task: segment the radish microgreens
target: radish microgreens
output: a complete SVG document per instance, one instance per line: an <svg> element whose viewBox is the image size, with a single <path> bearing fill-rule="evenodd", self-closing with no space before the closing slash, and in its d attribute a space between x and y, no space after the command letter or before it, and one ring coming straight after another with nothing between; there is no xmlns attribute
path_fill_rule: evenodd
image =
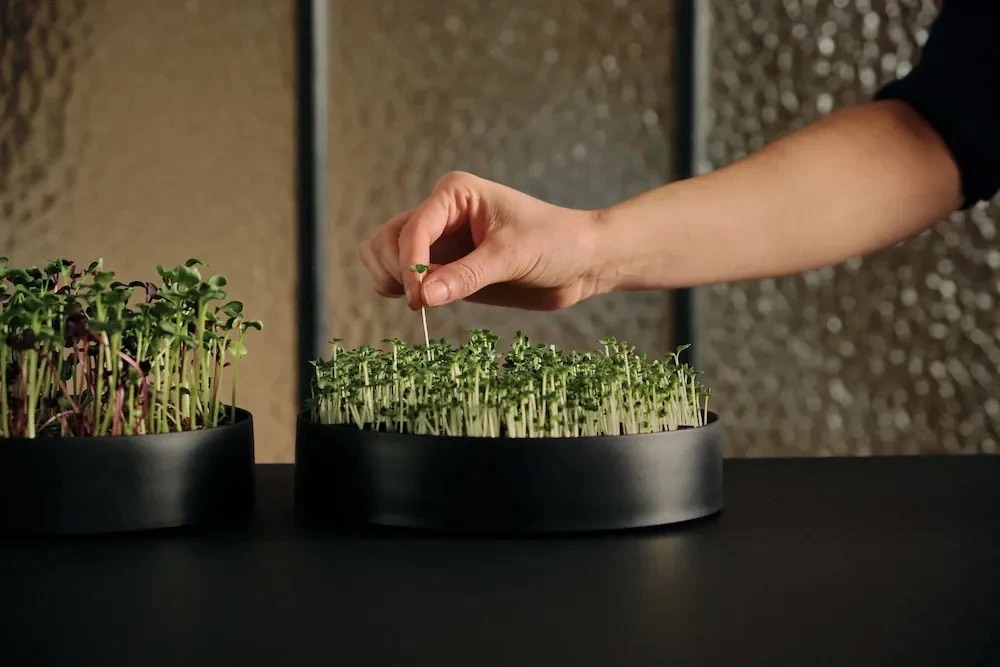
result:
<svg viewBox="0 0 1000 667"><path fill-rule="evenodd" d="M158 265L160 284L139 281L122 284L98 259L81 271L74 262L58 258L42 268L10 269L7 258L0 258L0 385L0 437L136 435L175 432L218 426L227 414L219 391L226 369L232 369L231 419L235 420L237 363L247 352L244 339L249 329L261 330L261 322L245 319L241 302L225 301L227 278L218 275L203 279L198 267L206 266L195 258L168 270Z"/></svg>
<svg viewBox="0 0 1000 667"><path fill-rule="evenodd" d="M316 361L308 412L317 423L351 425L364 429L416 434L491 437L570 437L650 433L704 425L707 421L709 391L697 380L695 370L678 360L683 347L663 360L649 360L626 343L609 337L601 341L603 352L559 351L555 346L532 343L519 331L506 353L497 353L498 337L487 330L473 330L467 342L455 348L444 339L412 346L398 339L385 339L385 351L366 345L353 349L341 346L342 339L334 339L331 358Z"/></svg>

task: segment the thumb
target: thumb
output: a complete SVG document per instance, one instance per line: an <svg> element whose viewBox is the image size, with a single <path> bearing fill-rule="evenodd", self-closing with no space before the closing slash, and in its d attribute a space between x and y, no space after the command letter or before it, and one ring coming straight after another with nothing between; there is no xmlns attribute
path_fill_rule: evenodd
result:
<svg viewBox="0 0 1000 667"><path fill-rule="evenodd" d="M426 278L422 281L421 292L423 300L428 306L436 306L467 298L488 285L509 280L508 264L502 256L495 252L489 243L485 243L463 257L427 274Z"/></svg>

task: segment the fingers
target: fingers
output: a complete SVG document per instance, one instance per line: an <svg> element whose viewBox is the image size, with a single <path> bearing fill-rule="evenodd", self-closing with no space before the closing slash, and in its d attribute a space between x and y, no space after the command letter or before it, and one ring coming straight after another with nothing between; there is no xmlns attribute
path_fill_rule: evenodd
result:
<svg viewBox="0 0 1000 667"><path fill-rule="evenodd" d="M468 298L483 288L509 279L508 263L503 255L495 250L495 245L488 240L464 257L427 274L421 286L420 294L424 303L430 306L438 306Z"/></svg>
<svg viewBox="0 0 1000 667"><path fill-rule="evenodd" d="M395 298L401 296L403 292L402 286L385 265L373 241L366 241L362 244L359 255L362 262L372 278L375 290L379 295L390 298Z"/></svg>
<svg viewBox="0 0 1000 667"><path fill-rule="evenodd" d="M406 294L408 306L415 310L424 305L440 305L467 298L489 285L510 279L508 259L499 251L500 245L483 238L480 246L468 254L442 266L435 266L428 274L408 270L414 265L431 265L431 250L440 239L451 236L469 225L470 221L483 212L479 210L489 183L472 175L456 172L447 175L440 180L431 194L421 205L390 220L362 247L361 258L373 279L378 293L384 296L398 296L401 290ZM472 236L455 241L473 244Z"/></svg>
<svg viewBox="0 0 1000 667"><path fill-rule="evenodd" d="M376 292L382 296L390 298L397 298L403 294L403 289L398 262L398 241L399 231L412 213L412 208L395 215L378 228L374 234L363 242L359 250L359 257L372 278Z"/></svg>
<svg viewBox="0 0 1000 667"><path fill-rule="evenodd" d="M409 306L414 309L422 306L421 285L425 276L405 270L411 266L429 263L431 246L443 236L469 220L478 205L481 180L469 174L455 172L447 175L441 179L428 199L415 210L401 230L399 238L399 264L403 271L402 279Z"/></svg>

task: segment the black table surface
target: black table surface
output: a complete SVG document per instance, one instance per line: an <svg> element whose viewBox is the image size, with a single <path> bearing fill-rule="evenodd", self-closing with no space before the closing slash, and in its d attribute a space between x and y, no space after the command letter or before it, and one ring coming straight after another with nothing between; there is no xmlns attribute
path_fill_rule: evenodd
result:
<svg viewBox="0 0 1000 667"><path fill-rule="evenodd" d="M240 665L624 665L849 665L1000 665L1000 456L958 456L848 459L728 460L725 467L726 510L712 519L674 528L558 537L462 536L390 530L337 528L300 522L292 512L292 466L259 465L257 514L251 525L107 538L0 542L0 665Z"/></svg>

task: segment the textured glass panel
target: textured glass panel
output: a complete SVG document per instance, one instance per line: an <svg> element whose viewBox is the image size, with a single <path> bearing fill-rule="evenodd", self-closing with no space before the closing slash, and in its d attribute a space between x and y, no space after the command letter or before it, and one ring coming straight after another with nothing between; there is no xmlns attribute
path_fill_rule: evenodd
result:
<svg viewBox="0 0 1000 667"><path fill-rule="evenodd" d="M670 142L673 119L673 3L656 0L604 0L484 2L480 0L332 0L331 161L330 254L337 273L330 287L329 332L346 337L348 344L377 343L389 335L422 340L420 320L402 302L378 298L356 254L359 242L388 216L421 200L439 177L451 169L467 170L565 206L596 207L659 185L671 177ZM470 327L490 327L506 339L518 328L557 345L591 348L601 336L617 335L648 351L662 351L669 343L669 296L661 293L604 297L558 313L527 313L461 303L428 313L431 336L461 338Z"/></svg>
<svg viewBox="0 0 1000 667"><path fill-rule="evenodd" d="M996 451L1000 414L1000 361L997 271L1000 261L995 238L1000 209L997 205L954 216L918 238L863 260L790 278L700 289L698 308L701 364L726 416L728 453L742 455L823 455ZM711 9L710 133L704 150L710 167L722 166L838 106L870 99L879 84L910 70L936 11L931 1L766 2L712 0Z"/></svg>
<svg viewBox="0 0 1000 667"><path fill-rule="evenodd" d="M240 371L241 402L255 413L259 460L290 460L293 451L295 338L294 315L294 232L293 55L291 3L251 0L165 2L153 0L18 0L0 3L0 228L4 252L16 263L38 263L61 255L79 261L101 256L122 275L155 278L155 266L197 256L231 279L231 296L246 302L248 311L266 321L265 331L248 340L252 353Z"/></svg>

